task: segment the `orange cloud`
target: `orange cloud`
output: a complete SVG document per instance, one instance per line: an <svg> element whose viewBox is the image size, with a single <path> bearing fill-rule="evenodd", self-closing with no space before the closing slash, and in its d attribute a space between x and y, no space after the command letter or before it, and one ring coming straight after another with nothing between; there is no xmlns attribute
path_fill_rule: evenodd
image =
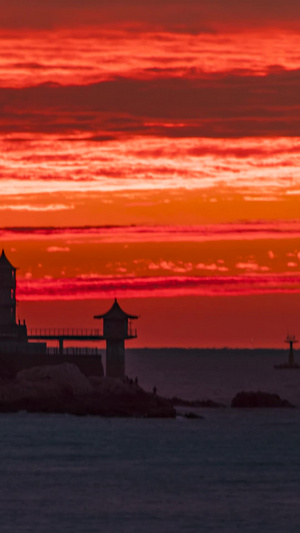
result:
<svg viewBox="0 0 300 533"><path fill-rule="evenodd" d="M151 300L177 298L194 300L193 311L183 325L184 331L199 302L194 295L212 302L219 295L231 302L231 295L238 296L247 314L253 295L283 302L299 293L299 251L300 139L299 135L300 31L300 6L293 0L271 4L268 0L239 1L154 0L150 3L122 0L62 0L50 2L15 0L3 0L1 4L0 37L0 208L2 225L12 228L0 230L0 236L15 265L20 265L18 290L22 301L52 301L113 297L117 294L135 298L138 306L145 295ZM212 307L212 318L219 313L216 302ZM236 320L240 312L237 304L233 315ZM219 317L218 328L224 321L223 311Z"/></svg>
<svg viewBox="0 0 300 533"><path fill-rule="evenodd" d="M20 195L66 192L91 194L95 192L165 190L180 189L210 191L215 188L217 195L219 190L243 193L246 200L265 198L269 200L300 193L300 138L210 139L189 138L176 140L157 137L137 137L97 143L82 139L80 135L74 135L72 139L62 139L56 136L40 136L37 140L33 135L23 141L3 136L0 140L0 149L9 156L2 159L1 170L1 197ZM61 202L56 206L50 202L48 209L62 208ZM69 209L74 207L72 198ZM4 201L4 206L9 205Z"/></svg>
<svg viewBox="0 0 300 533"><path fill-rule="evenodd" d="M28 211L32 212L57 211L61 211L68 210L74 208L74 206L70 205L57 204L39 205L41 206L34 204L35 205L29 204L2 204L4 205L0 205L0 211Z"/></svg>
<svg viewBox="0 0 300 533"><path fill-rule="evenodd" d="M39 280L26 277L18 282L18 296L20 300L71 300L102 299L113 298L117 295L121 298L170 297L187 296L191 295L198 296L230 296L278 293L300 293L300 273L292 275L287 273L279 275L263 275L217 277L188 277L184 276L135 278L129 277L97 277L83 276L71 279L55 279L48 278Z"/></svg>
<svg viewBox="0 0 300 533"><path fill-rule="evenodd" d="M283 221L277 220L275 221L262 221L239 223L232 223L186 226L163 226L159 225L151 226L111 226L89 227L65 227L61 228L51 227L30 227L0 228L0 237L2 241L34 240L62 240L72 244L129 243L195 242L236 241L273 240L300 239L300 220Z"/></svg>
<svg viewBox="0 0 300 533"><path fill-rule="evenodd" d="M233 72L240 76L252 74L265 75L271 73L279 73L280 69L293 70L298 69L300 60L299 48L300 42L299 32L293 31L272 29L261 31L255 30L224 33L201 33L192 36L188 33L142 30L136 31L89 28L75 31L57 30L45 32L22 31L9 33L0 31L1 56L0 61L0 87L27 87L33 85L48 83L64 85L83 85L110 80L121 76L139 79L178 78L205 79L208 73ZM18 46L22 40L22 47Z"/></svg>
<svg viewBox="0 0 300 533"><path fill-rule="evenodd" d="M60 252L58 253L65 252L70 252L70 248L68 247L54 246L50 246L45 250L50 253L55 253Z"/></svg>

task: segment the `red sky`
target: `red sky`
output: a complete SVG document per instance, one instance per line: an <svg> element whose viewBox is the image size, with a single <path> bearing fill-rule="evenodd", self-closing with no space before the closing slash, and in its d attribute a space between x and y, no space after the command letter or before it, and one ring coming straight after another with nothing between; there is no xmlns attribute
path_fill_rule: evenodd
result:
<svg viewBox="0 0 300 533"><path fill-rule="evenodd" d="M19 315L32 327L56 325L94 326L92 315L108 308L115 295L133 312L139 313L139 337L131 346L280 346L289 328L298 334L297 310L300 284L299 204L300 184L300 5L292 0L282 1L164 0L145 3L134 0L53 0L47 3L36 0L3 0L1 4L0 35L0 191L1 243L11 261L18 266ZM85 305L85 317L77 311Z"/></svg>

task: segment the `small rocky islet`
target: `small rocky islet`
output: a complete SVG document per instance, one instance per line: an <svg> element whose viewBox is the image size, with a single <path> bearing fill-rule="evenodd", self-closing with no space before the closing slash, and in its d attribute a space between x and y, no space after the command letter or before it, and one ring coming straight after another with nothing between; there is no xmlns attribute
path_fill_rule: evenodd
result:
<svg viewBox="0 0 300 533"><path fill-rule="evenodd" d="M231 407L236 408L295 408L296 406L291 403L287 400L281 398L278 394L270 393L262 391L243 391L236 394L231 403Z"/></svg>

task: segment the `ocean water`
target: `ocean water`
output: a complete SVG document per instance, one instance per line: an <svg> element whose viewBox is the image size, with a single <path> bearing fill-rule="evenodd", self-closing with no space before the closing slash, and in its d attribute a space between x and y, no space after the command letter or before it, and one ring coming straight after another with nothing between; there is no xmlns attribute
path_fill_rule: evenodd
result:
<svg viewBox="0 0 300 533"><path fill-rule="evenodd" d="M159 394L169 397L176 395L190 400L209 398L230 405L231 400L237 392L244 390L259 390L276 393L294 403L300 407L300 369L275 370L274 366L288 361L288 350L216 350L150 349L148 350L127 350L126 368L127 372L131 377L138 376L142 386L150 391L155 384ZM295 362L300 365L300 354L295 350Z"/></svg>
<svg viewBox="0 0 300 533"><path fill-rule="evenodd" d="M179 417L171 420L135 419L108 419L59 415L31 415L24 413L0 415L1 431L0 459L1 481L0 488L0 532L129 533L238 532L298 532L300 528L300 409L239 410L228 408L199 410L205 419L192 420ZM174 351L173 359L170 351L128 352L127 369L139 376L140 384L156 385L161 393L192 398L208 397L228 402L235 391L252 388L277 392L293 402L299 399L300 371L274 371L273 358L282 358L282 354L255 354L230 352L226 354L200 354L194 351Z"/></svg>

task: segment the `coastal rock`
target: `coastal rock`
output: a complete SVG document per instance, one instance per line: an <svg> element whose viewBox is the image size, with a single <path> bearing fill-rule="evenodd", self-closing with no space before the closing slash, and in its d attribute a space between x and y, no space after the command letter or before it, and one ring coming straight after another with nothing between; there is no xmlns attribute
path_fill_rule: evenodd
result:
<svg viewBox="0 0 300 533"><path fill-rule="evenodd" d="M192 407L200 408L198 407L207 408L222 408L226 407L224 404L207 399L203 400L186 400L176 397L174 397L170 400L173 406Z"/></svg>
<svg viewBox="0 0 300 533"><path fill-rule="evenodd" d="M63 363L59 365L40 366L24 369L19 372L16 377L17 382L22 383L31 384L36 383L51 384L63 391L75 396L76 395L80 395L91 394L93 391L93 386L76 365L68 363Z"/></svg>
<svg viewBox="0 0 300 533"><path fill-rule="evenodd" d="M177 416L180 417L188 419L196 420L197 419L204 419L204 417L203 416L198 414L199 413L192 412L188 411L190 412L180 413L178 413Z"/></svg>
<svg viewBox="0 0 300 533"><path fill-rule="evenodd" d="M135 395L138 391L142 391L141 387L140 387L132 382L132 383L109 377L101 377L95 376L97 377L91 376L89 380L95 390L104 394L122 394Z"/></svg>
<svg viewBox="0 0 300 533"><path fill-rule="evenodd" d="M80 371L77 366L69 363L64 364L30 368L22 370L15 379L5 380L0 383L0 412L14 412L22 410L27 412L48 413L62 413L78 415L115 416L130 417L176 417L176 411L169 401L151 393L147 393L137 385L125 383L111 378L86 378Z"/></svg>
<svg viewBox="0 0 300 533"><path fill-rule="evenodd" d="M247 392L243 391L236 394L231 403L231 407L244 408L293 408L295 406L285 399L281 399L279 395L260 391L255 392L251 391Z"/></svg>

